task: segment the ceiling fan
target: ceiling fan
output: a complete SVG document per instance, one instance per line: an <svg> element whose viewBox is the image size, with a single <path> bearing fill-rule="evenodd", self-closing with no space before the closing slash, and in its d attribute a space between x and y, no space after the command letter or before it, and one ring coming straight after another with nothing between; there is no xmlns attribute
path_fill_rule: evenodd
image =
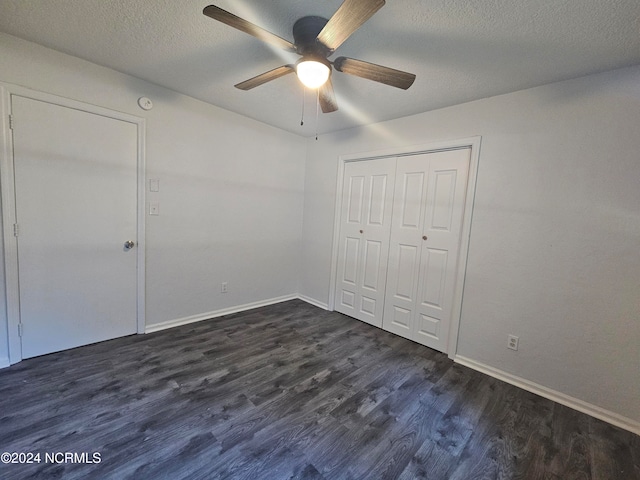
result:
<svg viewBox="0 0 640 480"><path fill-rule="evenodd" d="M306 16L299 19L293 25L294 43L269 32L254 24L214 5L208 5L202 12L207 16L253 36L263 41L302 56L295 65L286 65L278 67L235 85L237 89L248 90L291 73L295 72L302 83L309 88L318 89L318 100L324 114L338 110L331 79L332 66L337 71L407 90L416 78L414 74L347 57L339 57L332 61L328 59L341 44L385 4L385 0L345 0L329 20L318 16Z"/></svg>

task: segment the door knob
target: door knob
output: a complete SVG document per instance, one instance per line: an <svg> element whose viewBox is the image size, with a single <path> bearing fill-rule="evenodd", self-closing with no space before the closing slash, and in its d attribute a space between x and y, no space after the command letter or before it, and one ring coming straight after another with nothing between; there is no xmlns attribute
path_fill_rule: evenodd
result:
<svg viewBox="0 0 640 480"><path fill-rule="evenodd" d="M135 246L135 242L130 240L124 243L124 248L127 250L129 250Z"/></svg>
<svg viewBox="0 0 640 480"><path fill-rule="evenodd" d="M362 235L363 231L362 229L358 231L360 232L358 233L361 233Z"/></svg>
<svg viewBox="0 0 640 480"><path fill-rule="evenodd" d="M428 238L426 235L423 235L422 239L426 241Z"/></svg>

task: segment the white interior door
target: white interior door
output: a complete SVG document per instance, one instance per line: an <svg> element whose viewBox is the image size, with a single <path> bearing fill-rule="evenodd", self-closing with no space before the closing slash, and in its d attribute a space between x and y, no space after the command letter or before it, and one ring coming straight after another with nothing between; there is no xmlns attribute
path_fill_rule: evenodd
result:
<svg viewBox="0 0 640 480"><path fill-rule="evenodd" d="M390 229L395 168L396 158L387 158L368 161L346 163L344 171L344 180L343 184L336 289L336 310L381 328L382 323Z"/></svg>
<svg viewBox="0 0 640 480"><path fill-rule="evenodd" d="M136 332L137 281L136 276L136 249L124 247L127 241L137 242L137 125L125 121L20 96L12 95L14 161L18 244L20 316L22 327L22 357L26 358L126 335Z"/></svg>
<svg viewBox="0 0 640 480"><path fill-rule="evenodd" d="M461 233L470 158L470 149L460 149L398 158L397 167L385 308L383 328L440 351L446 352L452 311Z"/></svg>

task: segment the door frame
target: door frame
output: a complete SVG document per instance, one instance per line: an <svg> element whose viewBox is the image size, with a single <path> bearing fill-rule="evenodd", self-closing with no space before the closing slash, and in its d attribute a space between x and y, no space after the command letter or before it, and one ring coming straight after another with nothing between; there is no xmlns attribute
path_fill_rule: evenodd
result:
<svg viewBox="0 0 640 480"><path fill-rule="evenodd" d="M462 309L462 303L472 219L481 141L481 135L466 138L436 142L426 144L392 148L352 154L340 155L338 159L338 168L332 249L330 284L328 307L331 311L335 311L335 291L337 283L337 269L339 249L340 223L340 216L342 209L342 186L344 179L345 164L350 162L363 161L389 157L397 157L451 150L470 148L470 160L465 200L462 228L460 239L460 249L457 261L456 277L447 350L447 354L452 360L456 356L458 336Z"/></svg>
<svg viewBox="0 0 640 480"><path fill-rule="evenodd" d="M21 86L0 82L0 111L2 115L0 122L0 188L2 204L2 224L4 247L3 257L4 261L6 312L8 325L7 335L10 365L22 361L22 347L19 327L20 321L19 274L18 265L18 248L17 239L14 235L13 226L16 222L16 208L13 139L9 122L11 111L11 95L20 96L53 104L134 124L137 130L137 199L136 216L137 220L136 283L136 329L138 334L145 333L145 147L145 119L106 108L51 94L29 89Z"/></svg>

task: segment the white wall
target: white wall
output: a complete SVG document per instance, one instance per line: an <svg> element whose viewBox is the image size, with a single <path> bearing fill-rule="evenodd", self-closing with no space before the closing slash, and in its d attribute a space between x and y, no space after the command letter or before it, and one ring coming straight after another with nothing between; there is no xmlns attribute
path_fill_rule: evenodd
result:
<svg viewBox="0 0 640 480"><path fill-rule="evenodd" d="M161 192L152 195L160 202L160 217L147 217L147 291L147 326L240 305L297 293L303 205L304 168L306 145L302 138L135 78L4 34L0 34L0 81L19 85L124 112L146 118L146 154L147 178L160 178ZM6 317L0 308L0 359L7 357ZM137 98L144 95L153 99L154 109L146 113L137 106ZM220 294L221 281L228 281L229 293Z"/></svg>
<svg viewBox="0 0 640 480"><path fill-rule="evenodd" d="M305 197L301 293L324 303L328 301L338 155L482 135L482 144L457 354L640 422L640 157L640 66L536 88L320 137L319 141L308 140ZM516 352L506 349L507 334L519 335L521 348Z"/></svg>

